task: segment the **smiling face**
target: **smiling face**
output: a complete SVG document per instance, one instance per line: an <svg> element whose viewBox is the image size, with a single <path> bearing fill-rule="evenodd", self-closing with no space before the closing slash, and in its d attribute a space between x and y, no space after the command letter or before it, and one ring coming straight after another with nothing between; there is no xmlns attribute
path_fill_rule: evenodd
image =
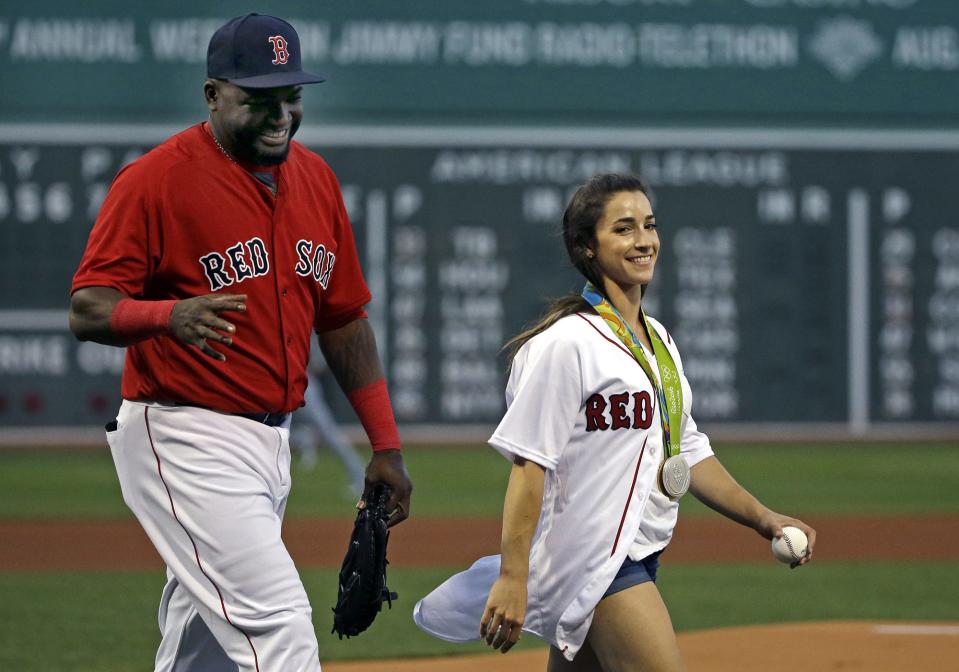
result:
<svg viewBox="0 0 959 672"><path fill-rule="evenodd" d="M212 130L225 149L235 158L260 165L274 165L282 163L286 159L290 146L290 141L300 125L302 118L301 86L291 86L263 89L242 88L224 80L207 80L204 89Z"/></svg>
<svg viewBox="0 0 959 672"><path fill-rule="evenodd" d="M607 294L611 294L612 285L617 286L622 293L641 292L643 286L651 282L660 247L660 243L651 204L646 195L640 191L622 191L614 194L607 200L602 215L596 225L595 234L595 248L590 251L595 257L604 281Z"/></svg>

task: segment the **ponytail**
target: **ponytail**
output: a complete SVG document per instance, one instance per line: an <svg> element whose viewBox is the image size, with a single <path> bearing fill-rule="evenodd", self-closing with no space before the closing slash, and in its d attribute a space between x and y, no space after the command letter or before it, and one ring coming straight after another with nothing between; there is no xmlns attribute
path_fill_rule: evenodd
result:
<svg viewBox="0 0 959 672"><path fill-rule="evenodd" d="M515 336L504 345L503 351L507 352L511 363L517 353L527 341L550 327L564 317L578 313L592 311L590 304L579 294L572 293L553 300L544 316L535 324Z"/></svg>

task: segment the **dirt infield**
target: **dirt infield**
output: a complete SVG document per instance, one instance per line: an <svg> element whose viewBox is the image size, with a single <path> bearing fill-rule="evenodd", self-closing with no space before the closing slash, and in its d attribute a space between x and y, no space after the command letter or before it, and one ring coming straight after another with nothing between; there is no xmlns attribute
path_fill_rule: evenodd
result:
<svg viewBox="0 0 959 672"><path fill-rule="evenodd" d="M690 672L767 672L778 670L898 672L917 670L924 672L950 672L956 670L955 654L959 648L959 624L843 622L825 622L726 628L679 634L679 644ZM507 672L545 670L547 650L502 654L494 653L456 658L327 663L322 666L326 672Z"/></svg>
<svg viewBox="0 0 959 672"><path fill-rule="evenodd" d="M55 571L67 569L131 569L162 568L162 563L136 521L1 520L0 525L0 571L18 570ZM959 559L959 516L926 516L917 518L841 517L808 520L820 533L814 556L819 560L852 560ZM498 552L500 529L499 519L442 519L414 518L396 529L390 541L390 561L396 566L460 566L470 564L479 557ZM769 548L751 531L718 517L681 520L668 550L669 563L732 562L769 561ZM344 519L290 519L284 525L284 538L294 559L302 567L339 567L352 522Z"/></svg>

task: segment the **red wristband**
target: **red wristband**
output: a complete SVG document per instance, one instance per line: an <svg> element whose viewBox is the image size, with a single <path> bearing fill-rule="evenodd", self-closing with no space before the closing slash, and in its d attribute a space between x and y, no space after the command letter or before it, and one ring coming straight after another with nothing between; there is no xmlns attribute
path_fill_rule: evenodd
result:
<svg viewBox="0 0 959 672"><path fill-rule="evenodd" d="M127 298L120 301L115 306L110 318L110 328L113 335L127 339L133 342L150 338L168 332L170 317L176 300L152 301L140 301Z"/></svg>
<svg viewBox="0 0 959 672"><path fill-rule="evenodd" d="M360 420L367 434L374 452L383 450L400 448L400 439L391 404L385 379L381 379L347 393L347 397Z"/></svg>

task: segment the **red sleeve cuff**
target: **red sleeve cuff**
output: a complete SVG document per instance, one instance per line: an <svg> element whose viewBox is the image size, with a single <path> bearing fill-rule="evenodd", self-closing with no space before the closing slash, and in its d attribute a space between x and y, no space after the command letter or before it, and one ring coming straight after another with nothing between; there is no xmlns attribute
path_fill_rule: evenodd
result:
<svg viewBox="0 0 959 672"><path fill-rule="evenodd" d="M338 329L357 319L366 319L368 314L362 305L358 308L351 311L330 317L324 316L323 320L322 327L316 326L313 330L318 334Z"/></svg>
<svg viewBox="0 0 959 672"><path fill-rule="evenodd" d="M391 404L385 379L381 379L362 387L354 390L346 395L361 422L370 440L373 451L377 451L401 448L400 439Z"/></svg>
<svg viewBox="0 0 959 672"><path fill-rule="evenodd" d="M113 335L127 339L133 342L153 337L168 332L171 313L177 300L149 301L140 301L128 298L121 300L115 305L110 317L110 329Z"/></svg>

